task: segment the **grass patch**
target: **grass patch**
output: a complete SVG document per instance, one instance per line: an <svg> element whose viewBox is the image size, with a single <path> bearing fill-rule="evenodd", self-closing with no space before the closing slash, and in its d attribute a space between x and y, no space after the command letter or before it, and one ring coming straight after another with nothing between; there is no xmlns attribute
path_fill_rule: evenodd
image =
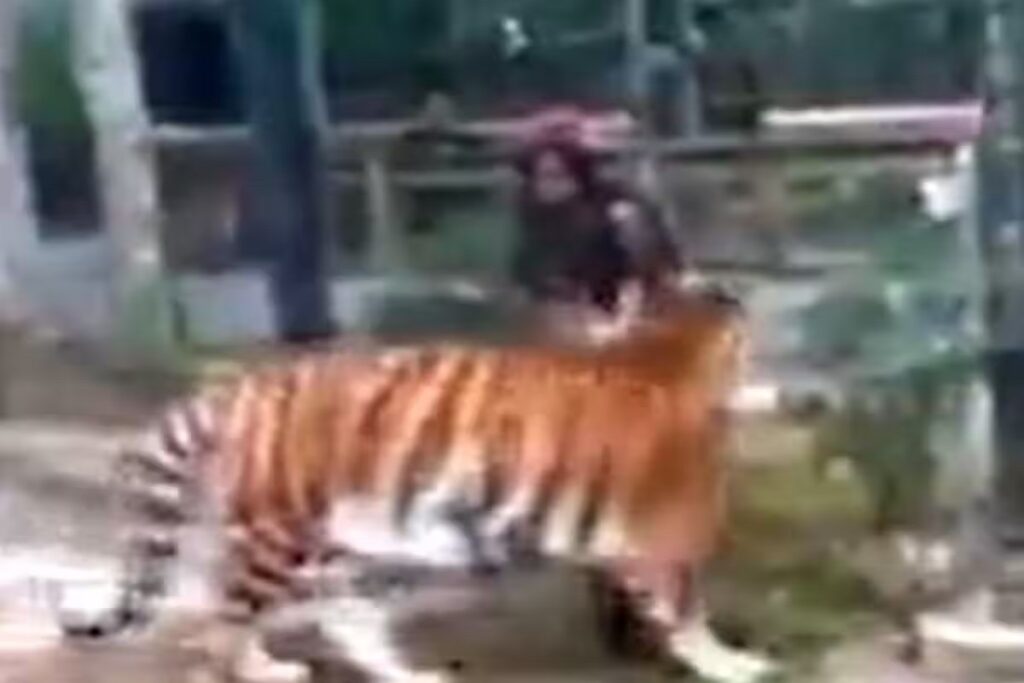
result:
<svg viewBox="0 0 1024 683"><path fill-rule="evenodd" d="M868 535L869 506L860 484L851 478L824 480L817 471L809 454L740 466L733 481L732 504L726 549L709 577L714 612L724 635L737 642L772 653L787 664L787 681L811 674L829 648L883 626L886 610L872 588L853 565L851 548Z"/></svg>

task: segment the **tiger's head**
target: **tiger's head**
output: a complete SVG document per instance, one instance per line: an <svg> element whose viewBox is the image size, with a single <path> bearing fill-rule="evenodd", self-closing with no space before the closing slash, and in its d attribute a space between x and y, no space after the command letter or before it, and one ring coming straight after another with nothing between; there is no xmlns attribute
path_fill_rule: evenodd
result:
<svg viewBox="0 0 1024 683"><path fill-rule="evenodd" d="M622 292L618 314L591 328L590 335L611 362L626 363L634 368L644 370L659 381L692 380L704 377L727 382L737 375L746 350L745 311L739 299L721 286L688 275L675 279L667 280L655 290L626 289Z"/></svg>
<svg viewBox="0 0 1024 683"><path fill-rule="evenodd" d="M688 272L673 278L667 278L657 287L647 292L638 305L634 305L634 312L639 311L653 318L671 319L675 313L685 310L691 313L695 308L702 308L709 312L716 312L734 319L745 318L745 308L738 295L734 293L725 285L708 280L697 274Z"/></svg>

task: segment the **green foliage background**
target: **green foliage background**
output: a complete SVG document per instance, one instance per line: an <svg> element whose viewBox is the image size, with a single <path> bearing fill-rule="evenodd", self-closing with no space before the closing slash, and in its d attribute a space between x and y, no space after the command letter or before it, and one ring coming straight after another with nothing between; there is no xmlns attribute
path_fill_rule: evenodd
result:
<svg viewBox="0 0 1024 683"><path fill-rule="evenodd" d="M745 50L756 58L773 102L789 104L962 98L977 90L984 4L971 0L860 2L853 0L693 0L693 6L724 6ZM503 15L519 17L530 31L537 80L556 82L570 73L596 80L621 66L624 46L620 0L452 0L446 3L435 0L323 0L324 43L332 61L343 65L347 73L390 74L395 86L429 61L446 64L457 90L494 87L494 64L482 57L498 50L498 21ZM650 39L681 49L689 44L678 22L676 4L670 0L651 0L648 7ZM732 48L710 42L705 49ZM607 92L606 97L618 99L622 92Z"/></svg>
<svg viewBox="0 0 1024 683"><path fill-rule="evenodd" d="M23 122L65 135L80 135L89 125L82 96L74 81L72 59L71 0L37 0L23 5L15 78L18 113Z"/></svg>
<svg viewBox="0 0 1024 683"><path fill-rule="evenodd" d="M838 202L812 218L825 240L855 236L870 258L867 265L826 282L819 299L799 314L805 357L843 385L846 395L841 411L825 418L819 426L817 451L822 459L843 458L849 460L871 496L877 530L922 523L931 509L938 462L930 438L937 421L979 370L981 340L972 335L972 270L965 265L958 224L930 222L913 204L898 199L910 189L910 178L882 177L864 184L855 196Z"/></svg>

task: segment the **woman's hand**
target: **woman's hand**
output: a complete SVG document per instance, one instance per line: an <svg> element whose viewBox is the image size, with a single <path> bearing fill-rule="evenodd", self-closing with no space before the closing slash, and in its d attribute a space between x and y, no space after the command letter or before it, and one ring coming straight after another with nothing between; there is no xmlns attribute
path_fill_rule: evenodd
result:
<svg viewBox="0 0 1024 683"><path fill-rule="evenodd" d="M620 200L611 204L608 210L611 221L616 229L622 244L634 256L643 253L649 241L646 235L644 219L640 207L634 202L626 200Z"/></svg>

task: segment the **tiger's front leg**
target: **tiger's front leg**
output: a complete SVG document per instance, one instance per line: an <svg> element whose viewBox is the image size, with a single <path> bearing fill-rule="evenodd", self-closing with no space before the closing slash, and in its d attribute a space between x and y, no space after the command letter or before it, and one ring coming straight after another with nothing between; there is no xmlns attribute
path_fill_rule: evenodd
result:
<svg viewBox="0 0 1024 683"><path fill-rule="evenodd" d="M256 626L227 622L222 622L204 629L198 629L186 643L201 653L205 660L205 666L187 679L189 683L311 683L311 671L307 665L296 662L277 660L265 649L264 636Z"/></svg>
<svg viewBox="0 0 1024 683"><path fill-rule="evenodd" d="M672 660L689 668L701 677L721 683L756 683L776 673L777 667L767 659L726 645L712 631L708 622L708 615L692 570L675 566L653 566L632 565L615 570L614 577L636 609L657 631L659 640L665 652Z"/></svg>
<svg viewBox="0 0 1024 683"><path fill-rule="evenodd" d="M308 588L300 582L300 569L309 553L309 539L281 519L268 516L231 525L226 532L226 551L221 568L222 602L216 623L211 629L197 629L192 638L194 645L206 656L208 672L217 683L309 683L310 667L302 663L277 659L266 649L264 621L285 606L301 603L308 595Z"/></svg>

